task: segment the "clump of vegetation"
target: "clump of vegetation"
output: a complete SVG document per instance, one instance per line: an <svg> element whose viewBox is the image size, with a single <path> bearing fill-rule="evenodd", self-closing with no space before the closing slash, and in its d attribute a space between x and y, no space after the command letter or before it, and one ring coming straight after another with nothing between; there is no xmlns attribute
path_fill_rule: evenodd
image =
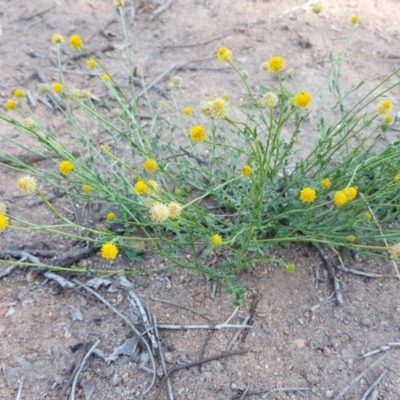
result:
<svg viewBox="0 0 400 400"><path fill-rule="evenodd" d="M324 100L328 112L317 111L318 138L309 154L290 162L302 142L308 140L303 127L309 116L309 108L318 94L306 88L298 92L292 91L285 61L281 56L272 56L261 66L265 72L276 76L276 87L255 86L250 77L237 69L232 51L225 47L219 48L216 57L235 71L246 93L245 104L225 93L202 100L199 107L189 103L180 78L175 76L168 86L178 117L168 124L160 118L162 106L155 108L145 88L139 93L130 74L128 86L122 85L88 49L79 35L71 35L68 45L87 56L86 66L98 74L112 99L112 104L105 99L101 108L88 90L72 88L64 76L60 53L65 38L57 33L51 37L57 51L60 78L51 85L39 85L40 93L54 103L80 144L79 152L67 147L59 135L48 130L28 106L23 88L15 90L14 97L6 102L0 118L37 143L35 148L6 137L23 149L48 160L53 167L42 169L7 154L1 154L8 166L23 173L17 183L20 189L33 196L40 196L59 221L54 225L37 225L8 214L4 204L0 204L0 229L41 230L92 243L99 248L103 259L112 260L122 253L131 261L136 259L138 243L144 252L161 255L169 260L169 268L181 267L199 271L211 279L223 282L238 304L243 300L244 288L236 279L236 275L257 263L276 262L293 272L296 268L290 260L268 259L271 246L280 244L285 246L295 242L310 243L319 248L332 247L357 251L367 256L399 258L400 141L382 145L388 127L393 121L391 114L393 106L388 93L400 83L396 78L397 69L373 89L362 94L358 102L350 104L349 94L363 89L363 81L346 94L341 93L339 81L344 52L335 55L326 47L332 66L329 99ZM42 182L50 183L65 195L81 202L100 203L105 225L100 229L73 221L48 201L40 186ZM71 267L68 271L105 273L110 271ZM122 2L116 2L121 18L124 35L127 42ZM101 144L90 135L94 128L102 133L104 140ZM217 250L222 261L213 266L208 259ZM133 71L128 42L125 53L129 71ZM138 273L159 271L124 268L125 273ZM354 15L351 20L355 29L359 21ZM322 9L316 7L317 18ZM208 159L202 157L207 149ZM149 119L144 123L143 114Z"/></svg>

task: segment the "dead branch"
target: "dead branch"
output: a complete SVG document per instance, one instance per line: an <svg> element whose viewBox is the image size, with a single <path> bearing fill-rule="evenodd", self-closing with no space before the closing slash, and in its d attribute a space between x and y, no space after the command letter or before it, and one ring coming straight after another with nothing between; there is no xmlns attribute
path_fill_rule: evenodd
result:
<svg viewBox="0 0 400 400"><path fill-rule="evenodd" d="M153 19L163 12L172 4L172 0L166 0L166 2L162 5L157 8L153 13L151 19Z"/></svg>
<svg viewBox="0 0 400 400"><path fill-rule="evenodd" d="M26 21L28 21L38 16L41 16L50 11L56 7L55 5L52 6L46 9L35 13L29 16L25 17L20 17L19 20Z"/></svg>
<svg viewBox="0 0 400 400"><path fill-rule="evenodd" d="M24 250L11 250L1 251L0 254L0 259L4 259L10 257L17 259L24 257L24 253L25 251L32 255L42 257L49 258L57 256L59 253L56 251L52 250L30 249L28 248Z"/></svg>
<svg viewBox="0 0 400 400"><path fill-rule="evenodd" d="M22 389L25 378L25 376L22 376L20 379L18 391L17 395L16 400L20 400L21 398L22 393Z"/></svg>
<svg viewBox="0 0 400 400"><path fill-rule="evenodd" d="M70 397L70 400L75 400L75 392L78 379L79 375L83 368L86 362L92 353L100 343L100 340L97 340L91 347L84 357L81 363L73 380Z"/></svg>
<svg viewBox="0 0 400 400"><path fill-rule="evenodd" d="M374 391L379 383L380 383L387 372L389 370L384 370L380 375L367 390L364 394L361 400L367 400L368 396Z"/></svg>
<svg viewBox="0 0 400 400"><path fill-rule="evenodd" d="M240 400L244 400L247 395L249 391L250 386L248 383L245 389L239 399Z"/></svg>
<svg viewBox="0 0 400 400"><path fill-rule="evenodd" d="M164 52L163 51L168 49L172 49L189 48L202 46L224 38L230 35L232 33L230 32L225 34L211 39L203 42L190 44L184 45L186 44L180 45L171 45L163 46L160 50L160 52Z"/></svg>
<svg viewBox="0 0 400 400"><path fill-rule="evenodd" d="M324 265L327 270L330 277L333 282L334 287L334 291L336 299L338 305L342 305L343 303L343 299L340 287L340 282L336 276L335 272L332 266L329 261L327 256L324 251L320 249L319 254L322 260Z"/></svg>
<svg viewBox="0 0 400 400"><path fill-rule="evenodd" d="M147 86L138 94L138 98L142 96L144 94L150 89L154 86L162 79L172 71L176 68L176 64L173 64L171 67L162 73L152 82Z"/></svg>
<svg viewBox="0 0 400 400"><path fill-rule="evenodd" d="M0 273L0 279L2 279L10 274L17 266L16 265L12 265L10 266Z"/></svg>
<svg viewBox="0 0 400 400"><path fill-rule="evenodd" d="M374 362L367 368L349 383L334 399L334 400L338 400L353 386L368 372L383 361L386 357L386 354L384 354Z"/></svg>
<svg viewBox="0 0 400 400"><path fill-rule="evenodd" d="M232 350L231 349L238 338L243 329L247 326L247 324L251 318L251 314L247 315L243 321L241 326L243 326L243 327L238 329L227 344L225 348L225 352L226 351Z"/></svg>
<svg viewBox="0 0 400 400"><path fill-rule="evenodd" d="M376 354L382 353L394 348L400 347L400 342L396 343L396 342L392 343L389 343L380 347L379 348L366 353L357 358L357 360L360 360Z"/></svg>
<svg viewBox="0 0 400 400"><path fill-rule="evenodd" d="M203 318L209 321L212 321L212 319L194 310L189 307L175 303L171 302L167 300L153 297L150 297L151 300L160 302L166 304L181 308L182 308L191 312L202 317Z"/></svg>
<svg viewBox="0 0 400 400"><path fill-rule="evenodd" d="M166 375L165 374L160 383L159 389L154 397L154 400L158 399L164 386L167 379L174 373L182 369L190 368L194 366L200 365L205 363L223 358L230 357L236 355L244 354L250 350L248 349L241 349L243 350L238 350L227 353L222 353L218 355L213 356L194 362L189 363L184 365L177 366L170 369Z"/></svg>

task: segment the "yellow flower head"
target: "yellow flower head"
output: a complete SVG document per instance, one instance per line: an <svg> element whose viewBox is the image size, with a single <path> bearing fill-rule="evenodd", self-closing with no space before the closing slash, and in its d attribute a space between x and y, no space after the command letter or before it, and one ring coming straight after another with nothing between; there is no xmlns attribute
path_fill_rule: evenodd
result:
<svg viewBox="0 0 400 400"><path fill-rule="evenodd" d="M92 187L90 185L86 184L82 187L83 192L88 194L89 193L92 191Z"/></svg>
<svg viewBox="0 0 400 400"><path fill-rule="evenodd" d="M148 183L150 193L151 192L158 192L160 190L160 186L157 182L153 180L149 180Z"/></svg>
<svg viewBox="0 0 400 400"><path fill-rule="evenodd" d="M287 268L287 271L292 273L295 272L296 268L294 264L288 264L286 268Z"/></svg>
<svg viewBox="0 0 400 400"><path fill-rule="evenodd" d="M4 202L0 202L0 214L6 214L7 207L6 206Z"/></svg>
<svg viewBox="0 0 400 400"><path fill-rule="evenodd" d="M348 237L348 241L351 243L355 242L356 238L354 235L349 235Z"/></svg>
<svg viewBox="0 0 400 400"><path fill-rule="evenodd" d="M34 193L36 190L37 184L36 179L28 175L25 175L19 179L17 183L19 188L30 194Z"/></svg>
<svg viewBox="0 0 400 400"><path fill-rule="evenodd" d="M172 82L174 86L181 86L183 81L181 77L177 76L175 76L172 78Z"/></svg>
<svg viewBox="0 0 400 400"><path fill-rule="evenodd" d="M9 223L9 219L6 215L2 214L0 214L0 231L3 230L4 230L8 227Z"/></svg>
<svg viewBox="0 0 400 400"><path fill-rule="evenodd" d="M348 201L351 201L355 199L357 195L358 191L357 187L353 186L354 187L349 187L343 190L345 193L348 199Z"/></svg>
<svg viewBox="0 0 400 400"><path fill-rule="evenodd" d="M224 94L220 97L226 102L230 101L229 100L229 95L228 94Z"/></svg>
<svg viewBox="0 0 400 400"><path fill-rule="evenodd" d="M192 114L193 111L191 107L187 107L185 108L184 108L182 112L183 112L184 115L188 115Z"/></svg>
<svg viewBox="0 0 400 400"><path fill-rule="evenodd" d="M83 45L83 41L81 37L79 35L75 34L76 35L72 35L69 39L70 46L75 49L80 49Z"/></svg>
<svg viewBox="0 0 400 400"><path fill-rule="evenodd" d="M62 44L64 41L64 39L62 35L58 33L54 33L56 34L53 34L51 39L54 44Z"/></svg>
<svg viewBox="0 0 400 400"><path fill-rule="evenodd" d="M113 0L113 3L115 7L125 7L125 0Z"/></svg>
<svg viewBox="0 0 400 400"><path fill-rule="evenodd" d="M232 56L232 51L225 47L222 47L218 49L217 57L219 61L223 62L227 62L231 60Z"/></svg>
<svg viewBox="0 0 400 400"><path fill-rule="evenodd" d="M40 94L45 94L49 92L49 88L48 84L44 83L42 83L38 85L38 90Z"/></svg>
<svg viewBox="0 0 400 400"><path fill-rule="evenodd" d="M399 243L390 247L389 250L393 259L398 260L400 260L400 243Z"/></svg>
<svg viewBox="0 0 400 400"><path fill-rule="evenodd" d="M277 106L278 102L278 97L275 93L271 92L266 92L268 93L265 93L261 101L261 104L265 107L269 108L273 108Z"/></svg>
<svg viewBox="0 0 400 400"><path fill-rule="evenodd" d="M157 162L153 159L147 159L144 163L143 165L145 170L150 173L154 173L157 170L158 166Z"/></svg>
<svg viewBox="0 0 400 400"><path fill-rule="evenodd" d="M396 179L398 181L400 181L400 173L396 174L395 180Z"/></svg>
<svg viewBox="0 0 400 400"><path fill-rule="evenodd" d="M90 69L95 67L97 63L93 58L89 58L91 59L87 60L87 64L86 62L88 68L90 68Z"/></svg>
<svg viewBox="0 0 400 400"><path fill-rule="evenodd" d="M136 194L141 195L145 194L148 190L149 188L147 184L142 180L139 180L134 186L134 190Z"/></svg>
<svg viewBox="0 0 400 400"><path fill-rule="evenodd" d="M14 100L10 99L5 103L5 107L7 111L15 109L17 105L17 102Z"/></svg>
<svg viewBox="0 0 400 400"><path fill-rule="evenodd" d="M370 221L372 218L372 214L370 212L366 212L364 215L365 220Z"/></svg>
<svg viewBox="0 0 400 400"><path fill-rule="evenodd" d="M16 89L14 92L14 97L18 98L22 98L25 97L25 91L22 89Z"/></svg>
<svg viewBox="0 0 400 400"><path fill-rule="evenodd" d="M306 91L301 91L295 95L292 99L293 104L299 108L307 108L309 107L311 103L312 97L310 93Z"/></svg>
<svg viewBox="0 0 400 400"><path fill-rule="evenodd" d="M211 238L211 244L214 246L218 246L222 243L222 239L220 235L216 234L214 234Z"/></svg>
<svg viewBox="0 0 400 400"><path fill-rule="evenodd" d="M111 222L114 221L116 216L115 215L113 212L109 212L106 217L107 221Z"/></svg>
<svg viewBox="0 0 400 400"><path fill-rule="evenodd" d="M181 205L175 202L171 202L168 206L169 212L171 217L175 218L180 216L182 209Z"/></svg>
<svg viewBox="0 0 400 400"><path fill-rule="evenodd" d="M314 202L317 196L315 189L314 189L310 187L304 187L300 192L300 200L305 203L310 203Z"/></svg>
<svg viewBox="0 0 400 400"><path fill-rule="evenodd" d="M345 191L343 190L338 190L334 195L334 202L336 206L342 206L348 202L349 201Z"/></svg>
<svg viewBox="0 0 400 400"><path fill-rule="evenodd" d="M101 248L101 255L104 259L108 260L112 260L116 258L118 254L118 249L116 245L113 243L110 242L103 244Z"/></svg>
<svg viewBox="0 0 400 400"><path fill-rule="evenodd" d="M108 144L103 144L105 145L101 145L101 149L106 152L107 152L111 149L110 148Z"/></svg>
<svg viewBox="0 0 400 400"><path fill-rule="evenodd" d="M322 187L325 189L329 188L331 186L331 182L329 178L326 178L324 179L320 182Z"/></svg>
<svg viewBox="0 0 400 400"><path fill-rule="evenodd" d="M263 65L264 70L265 68L266 67L269 72L277 73L284 69L285 65L284 60L281 56L271 56L265 66L265 62Z"/></svg>
<svg viewBox="0 0 400 400"><path fill-rule="evenodd" d="M317 3L313 5L312 10L313 13L317 14L321 13L322 9L322 5L319 3Z"/></svg>
<svg viewBox="0 0 400 400"><path fill-rule="evenodd" d="M382 114L387 115L385 114L390 114L393 108L393 103L389 100L384 100L380 102L377 108L377 110L378 114Z"/></svg>
<svg viewBox="0 0 400 400"><path fill-rule="evenodd" d="M351 18L351 22L354 24L357 24L359 21L359 17L357 15L353 15Z"/></svg>
<svg viewBox="0 0 400 400"><path fill-rule="evenodd" d="M108 74L104 74L102 77L102 80L105 82L109 82L111 78L110 77Z"/></svg>
<svg viewBox="0 0 400 400"><path fill-rule="evenodd" d="M70 174L73 170L74 169L74 165L71 161L67 160L63 160L65 161L60 162L59 166L59 170L61 174L66 175Z"/></svg>
<svg viewBox="0 0 400 400"><path fill-rule="evenodd" d="M173 82L169 82L167 86L168 88L168 89L172 90L175 86Z"/></svg>
<svg viewBox="0 0 400 400"><path fill-rule="evenodd" d="M52 84L53 91L56 93L58 93L62 92L64 87L63 86L60 82L56 82Z"/></svg>
<svg viewBox="0 0 400 400"><path fill-rule="evenodd" d="M203 126L201 125L194 125L190 130L190 135L191 139L195 142L203 142L206 138L206 132Z"/></svg>
<svg viewBox="0 0 400 400"><path fill-rule="evenodd" d="M250 175L252 173L252 169L251 166L247 165L245 165L242 169L242 175L246 177Z"/></svg>
<svg viewBox="0 0 400 400"><path fill-rule="evenodd" d="M221 98L216 98L213 102L211 108L211 113L213 118L216 118L223 119L227 117L229 112L229 107L227 102Z"/></svg>
<svg viewBox="0 0 400 400"><path fill-rule="evenodd" d="M169 207L159 202L155 202L152 206L150 210L150 215L152 219L156 222L161 223L165 222L169 217L170 216L170 212Z"/></svg>
<svg viewBox="0 0 400 400"><path fill-rule="evenodd" d="M298 141L298 136L294 136L293 135L292 140L293 143L297 143Z"/></svg>
<svg viewBox="0 0 400 400"><path fill-rule="evenodd" d="M383 122L385 123L383 124L389 124L393 122L393 117L390 115L386 115Z"/></svg>
<svg viewBox="0 0 400 400"><path fill-rule="evenodd" d="M29 130L32 130L36 128L37 126L36 121L30 118L28 118L22 121L23 127Z"/></svg>

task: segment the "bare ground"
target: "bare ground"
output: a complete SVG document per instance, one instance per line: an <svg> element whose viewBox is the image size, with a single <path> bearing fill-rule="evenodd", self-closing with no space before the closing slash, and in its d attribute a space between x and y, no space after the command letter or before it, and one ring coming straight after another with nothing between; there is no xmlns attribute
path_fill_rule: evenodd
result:
<svg viewBox="0 0 400 400"><path fill-rule="evenodd" d="M171 376L171 386L176 399L262 398L263 394L275 388L308 388L306 392L274 392L268 399L333 398L350 382L378 358L380 354L359 360L359 356L386 344L400 342L400 306L398 281L340 274L344 305L336 306L332 285L315 248L294 246L289 249L276 248L273 255L286 258L297 265L294 275L273 264L258 265L240 278L247 286L247 301L230 323L240 324L248 314L252 316L252 327L234 341L232 350L247 349L245 353L205 363L199 369L182 369ZM129 29L135 66L143 70L149 83L173 64L196 66L196 70L180 70L188 96L196 102L207 96L227 92L241 96L237 80L214 60L200 61L214 56L216 48L223 45L231 48L241 68L248 72L253 83L276 84L260 70L260 64L274 54L281 54L296 73L292 83L293 90L307 88L326 97L326 81L329 71L314 15L299 1L175 1L158 18L150 19L158 3L136 2L136 13L133 19L128 8ZM59 285L40 276L35 279L25 270L17 270L0 281L0 354L1 360L0 399L57 399L87 344L100 340L98 348L108 355L128 338L135 336L122 320L97 300L81 290L60 289ZM28 88L36 100L36 112L52 121L67 142L74 138L50 111L37 101L37 69L51 81L57 77L50 37L55 31L67 35L79 31L87 44L118 78L126 77L121 33L111 1L21 1L3 2L0 17L2 31L0 46L0 95L4 102L16 87ZM337 49L344 48L351 14L359 14L361 22L354 35L343 70L343 86L349 87L364 78L373 85L399 65L400 54L398 50L400 14L398 1L373 2L372 1L324 1L323 19L327 39ZM134 290L160 324L207 324L224 322L233 312L232 300L220 286L212 299L213 285L199 273L176 270L158 274L128 277ZM139 399L153 376L142 370L134 358L123 355L109 365L95 356L80 373L75 399L93 399ZM211 330L159 330L167 370L184 358L195 361L223 353L237 329ZM0 194L10 213L37 223L54 221L54 217L43 205L20 193L15 185L18 173L2 167L0 178ZM399 349L392 348L382 362L370 371L341 398L358 400L381 372L387 371L379 389L379 399L400 399ZM43 233L7 231L1 233L0 252L27 247L56 250L61 256L76 249L76 243ZM102 87L86 73L85 60L73 58L74 53L65 46L66 73L71 82L91 90L100 97L104 94ZM112 289L101 288L97 291L123 314L132 317L127 298L127 291L114 275ZM345 260L346 266L370 272L394 274L390 262L365 260L354 254ZM128 265L118 258L111 266L116 269L161 267L166 261L147 255L142 262ZM153 399L163 376L159 356L156 352L157 379L147 398ZM111 267L94 254L82 263L101 269ZM310 130L298 144L300 152L308 152ZM53 201L67 213L71 211L71 203L61 198ZM78 208L80 217L98 221L97 215ZM90 277L62 274L67 278L88 281ZM313 47L305 48L298 44L300 38L308 40ZM398 131L390 131L387 141L398 140ZM18 134L2 126L2 131L18 140ZM395 104L399 104L400 94L398 90L391 93ZM162 47L206 43L195 47L164 48ZM154 103L167 100L154 91ZM332 264L339 263L333 253L328 253ZM1 143L6 150L17 151L7 143ZM177 305L189 307L204 316L198 315ZM159 399L168 399L165 386ZM168 300L176 305L168 305L153 298ZM42 183L42 189L51 195L51 189ZM85 346L73 352L78 344ZM165 87L169 79L160 82Z"/></svg>

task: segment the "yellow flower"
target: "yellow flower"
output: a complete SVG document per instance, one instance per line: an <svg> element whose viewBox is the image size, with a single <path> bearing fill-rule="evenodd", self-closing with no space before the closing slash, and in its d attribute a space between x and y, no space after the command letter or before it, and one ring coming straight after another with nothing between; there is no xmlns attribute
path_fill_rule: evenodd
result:
<svg viewBox="0 0 400 400"><path fill-rule="evenodd" d="M83 41L79 35L75 34L76 35L72 35L69 39L70 46L75 49L80 49L83 45Z"/></svg>
<svg viewBox="0 0 400 400"><path fill-rule="evenodd" d="M278 97L275 93L271 92L266 92L268 93L265 93L261 101L261 103L264 107L271 108L275 108L278 103Z"/></svg>
<svg viewBox="0 0 400 400"><path fill-rule="evenodd" d="M348 241L351 243L355 242L356 238L354 235L349 235L348 237Z"/></svg>
<svg viewBox="0 0 400 400"><path fill-rule="evenodd" d="M175 76L172 78L172 82L174 86L181 86L183 81L181 77L177 76Z"/></svg>
<svg viewBox="0 0 400 400"><path fill-rule="evenodd" d="M36 179L28 175L25 175L19 179L17 183L19 188L25 191L30 194L34 193L36 189L37 184Z"/></svg>
<svg viewBox="0 0 400 400"><path fill-rule="evenodd" d="M6 214L7 207L6 207L5 203L1 202L0 203L0 214Z"/></svg>
<svg viewBox="0 0 400 400"><path fill-rule="evenodd" d="M91 69L92 68L96 66L97 62L92 58L91 57L88 61L87 59L87 67Z"/></svg>
<svg viewBox="0 0 400 400"><path fill-rule="evenodd" d="M225 47L222 47L218 49L217 57L219 61L224 62L230 61L232 57L232 53L229 49Z"/></svg>
<svg viewBox="0 0 400 400"><path fill-rule="evenodd" d="M384 100L380 102L377 108L378 115L379 114L390 114L393 108L393 103L389 100Z"/></svg>
<svg viewBox="0 0 400 400"><path fill-rule="evenodd" d="M147 159L144 163L143 165L145 170L150 173L154 173L157 170L158 166L157 162L153 159Z"/></svg>
<svg viewBox="0 0 400 400"><path fill-rule="evenodd" d="M92 191L92 187L90 185L86 184L84 185L83 185L82 189L84 193L90 193Z"/></svg>
<svg viewBox="0 0 400 400"><path fill-rule="evenodd" d="M188 115L192 114L193 111L191 107L187 107L185 108L184 108L182 112L183 112L184 115Z"/></svg>
<svg viewBox="0 0 400 400"><path fill-rule="evenodd" d="M213 101L212 105L211 110L212 117L215 118L223 119L227 117L229 112L229 108L228 103L221 98L217 98Z"/></svg>
<svg viewBox="0 0 400 400"><path fill-rule="evenodd" d="M63 86L60 82L56 82L52 84L53 91L56 93L58 93L62 92L64 87Z"/></svg>
<svg viewBox="0 0 400 400"><path fill-rule="evenodd" d="M65 161L60 162L59 166L59 170L61 174L66 175L70 174L73 170L74 169L74 165L71 161L67 160L63 160Z"/></svg>
<svg viewBox="0 0 400 400"><path fill-rule="evenodd" d="M5 107L7 111L12 110L16 108L17 104L15 100L10 99L5 103Z"/></svg>
<svg viewBox="0 0 400 400"><path fill-rule="evenodd" d="M324 179L320 182L321 186L325 189L329 188L331 186L331 182L329 178L326 178Z"/></svg>
<svg viewBox="0 0 400 400"><path fill-rule="evenodd" d="M245 165L242 169L242 175L246 177L250 175L252 173L252 169L251 166L247 165Z"/></svg>
<svg viewBox="0 0 400 400"><path fill-rule="evenodd" d="M354 24L357 24L359 21L359 17L357 15L353 15L351 18L351 22Z"/></svg>
<svg viewBox="0 0 400 400"><path fill-rule="evenodd" d="M220 97L225 101L228 102L229 100L229 95L228 94L224 94Z"/></svg>
<svg viewBox="0 0 400 400"><path fill-rule="evenodd" d="M23 125L26 129L31 130L35 129L37 126L36 121L30 118L26 118L28 119L24 119L22 122Z"/></svg>
<svg viewBox="0 0 400 400"><path fill-rule="evenodd" d="M2 214L0 214L0 231L3 230L4 230L8 227L9 223L9 219L6 215Z"/></svg>
<svg viewBox="0 0 400 400"><path fill-rule="evenodd" d="M174 83L170 82L169 82L167 86L168 88L168 89L172 90L175 86Z"/></svg>
<svg viewBox="0 0 400 400"><path fill-rule="evenodd" d="M175 218L180 216L182 209L181 205L175 202L171 202L168 206L169 211L170 215L170 216Z"/></svg>
<svg viewBox="0 0 400 400"><path fill-rule="evenodd" d="M270 57L269 61L265 64L267 65L264 64L264 68L265 70L265 66L269 72L277 73L284 69L285 65L284 60L282 57L278 56L272 56L274 57Z"/></svg>
<svg viewBox="0 0 400 400"><path fill-rule="evenodd" d="M314 202L317 196L316 193L315 189L314 189L310 187L304 187L300 192L300 200L305 203L310 203Z"/></svg>
<svg viewBox="0 0 400 400"><path fill-rule="evenodd" d="M103 244L101 248L101 255L104 259L108 260L112 260L116 258L118 254L118 249L116 245L113 243L110 242Z"/></svg>
<svg viewBox="0 0 400 400"><path fill-rule="evenodd" d="M336 206L342 206L348 202L348 198L344 190L340 190L336 192L334 196L334 202Z"/></svg>
<svg viewBox="0 0 400 400"><path fill-rule="evenodd" d="M111 213L108 213L106 217L107 221L111 221L110 222L114 221L116 216L115 215L113 212L109 212Z"/></svg>
<svg viewBox="0 0 400 400"><path fill-rule="evenodd" d="M125 0L113 0L113 3L115 7L124 7L125 5Z"/></svg>
<svg viewBox="0 0 400 400"><path fill-rule="evenodd" d="M293 271L294 273L296 268L294 264L288 264L286 268L287 268L287 271L292 273Z"/></svg>
<svg viewBox="0 0 400 400"><path fill-rule="evenodd" d="M372 214L370 212L366 212L364 215L364 218L368 221L370 221L372 218Z"/></svg>
<svg viewBox="0 0 400 400"><path fill-rule="evenodd" d="M165 205L161 203L157 202L155 202L152 206L150 210L150 215L152 219L156 222L161 223L165 222L169 217L170 216L170 212L169 208Z"/></svg>
<svg viewBox="0 0 400 400"><path fill-rule="evenodd" d="M395 178L396 180L400 181L400 173L398 173Z"/></svg>
<svg viewBox="0 0 400 400"><path fill-rule="evenodd" d="M393 122L393 119L391 115L386 115L383 122L385 123L383 124L389 124Z"/></svg>
<svg viewBox="0 0 400 400"><path fill-rule="evenodd" d="M105 144L103 145L101 145L101 149L106 152L108 152L110 149L109 145Z"/></svg>
<svg viewBox="0 0 400 400"><path fill-rule="evenodd" d="M348 201L350 201L354 200L357 195L358 191L357 187L353 186L354 187L349 187L344 189L343 191L344 191L348 199Z"/></svg>
<svg viewBox="0 0 400 400"><path fill-rule="evenodd" d="M62 35L58 33L54 33L56 34L53 34L51 39L54 44L62 44L64 41L64 39Z"/></svg>
<svg viewBox="0 0 400 400"><path fill-rule="evenodd" d="M392 246L391 246L389 250L393 259L398 260L400 260L400 243L397 244Z"/></svg>
<svg viewBox="0 0 400 400"><path fill-rule="evenodd" d="M108 74L104 74L102 77L102 80L105 82L109 82L111 78L110 77Z"/></svg>
<svg viewBox="0 0 400 400"><path fill-rule="evenodd" d="M320 3L317 3L313 5L312 10L313 13L318 14L322 11L322 7Z"/></svg>
<svg viewBox="0 0 400 400"><path fill-rule="evenodd" d="M141 195L145 194L148 190L149 188L147 184L142 180L139 180L134 186L134 190L136 194Z"/></svg>
<svg viewBox="0 0 400 400"><path fill-rule="evenodd" d="M16 89L14 92L14 97L18 98L22 98L25 97L25 91L22 89Z"/></svg>
<svg viewBox="0 0 400 400"><path fill-rule="evenodd" d="M214 234L211 238L211 243L213 246L217 246L221 244L222 243L222 239L220 235L216 234Z"/></svg>
<svg viewBox="0 0 400 400"><path fill-rule="evenodd" d="M299 108L307 108L309 107L311 103L312 97L310 93L306 91L301 91L295 95L292 99L293 104L297 106Z"/></svg>
<svg viewBox="0 0 400 400"><path fill-rule="evenodd" d="M198 142L203 142L206 138L206 132L203 126L201 125L194 125L190 130L190 136L193 141Z"/></svg>
<svg viewBox="0 0 400 400"><path fill-rule="evenodd" d="M297 136L293 136L292 138L292 142L297 143L298 141L298 137Z"/></svg>
<svg viewBox="0 0 400 400"><path fill-rule="evenodd" d="M45 94L49 92L49 88L48 84L44 83L40 83L38 86L38 90L40 94Z"/></svg>

